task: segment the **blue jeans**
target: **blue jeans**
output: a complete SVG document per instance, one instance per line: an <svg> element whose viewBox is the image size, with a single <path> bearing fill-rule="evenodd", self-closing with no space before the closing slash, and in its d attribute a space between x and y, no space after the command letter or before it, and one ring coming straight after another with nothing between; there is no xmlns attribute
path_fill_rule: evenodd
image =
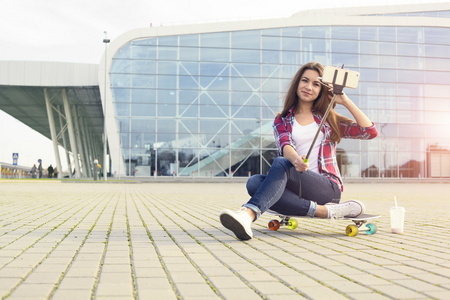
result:
<svg viewBox="0 0 450 300"><path fill-rule="evenodd" d="M323 205L330 202L339 203L341 195L341 191L338 185L326 177L311 171L302 172L298 172L289 160L283 157L276 157L267 175L255 175L249 178L247 182L247 191L252 198L243 206L253 210L257 214L256 218L269 209L285 215L309 216L313 217L318 204ZM299 193L300 181L301 179L301 190L302 198L299 198Z"/></svg>

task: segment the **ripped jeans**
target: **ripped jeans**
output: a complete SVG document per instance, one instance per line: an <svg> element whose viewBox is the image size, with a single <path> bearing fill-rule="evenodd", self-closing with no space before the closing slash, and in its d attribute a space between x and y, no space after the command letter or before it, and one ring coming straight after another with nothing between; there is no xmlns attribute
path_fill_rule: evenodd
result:
<svg viewBox="0 0 450 300"><path fill-rule="evenodd" d="M255 175L249 178L247 182L247 190L252 199L242 206L251 209L256 213L256 219L263 213L269 209L285 215L310 216L313 218L318 204L323 205L330 202L339 203L341 195L341 191L338 185L326 177L311 171L302 172L298 172L289 160L283 157L276 157L267 175ZM299 198L300 178L301 180L301 192L302 198Z"/></svg>

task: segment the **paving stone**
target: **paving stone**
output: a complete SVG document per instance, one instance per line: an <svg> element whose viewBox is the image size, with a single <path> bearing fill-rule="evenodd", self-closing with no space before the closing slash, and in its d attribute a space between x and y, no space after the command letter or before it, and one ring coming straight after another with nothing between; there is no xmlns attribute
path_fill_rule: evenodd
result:
<svg viewBox="0 0 450 300"><path fill-rule="evenodd" d="M176 293L171 289L142 289L138 287L137 296L138 294L139 299L163 299L172 300L170 299L176 300L177 298Z"/></svg>
<svg viewBox="0 0 450 300"><path fill-rule="evenodd" d="M249 288L224 288L219 291L225 298L226 299L239 299L254 300L258 299L259 300L261 299L261 296L256 293L256 292Z"/></svg>
<svg viewBox="0 0 450 300"><path fill-rule="evenodd" d="M429 297L433 298L434 299L446 300L449 299L449 294L448 289L445 291L429 291L424 293Z"/></svg>
<svg viewBox="0 0 450 300"><path fill-rule="evenodd" d="M351 299L360 300L382 300L393 299L389 297L375 292L354 293L352 292L347 294Z"/></svg>
<svg viewBox="0 0 450 300"><path fill-rule="evenodd" d="M21 282L21 278L0 278L0 289L1 295L5 295L11 291Z"/></svg>
<svg viewBox="0 0 450 300"><path fill-rule="evenodd" d="M336 290L341 292L345 294L354 293L369 293L372 291L369 289L370 285L366 287L361 284L349 281L342 278L342 280L335 281L331 280L325 280L324 283L328 286L333 288Z"/></svg>
<svg viewBox="0 0 450 300"><path fill-rule="evenodd" d="M296 294L290 287L285 284L275 280L274 280L270 282L264 281L250 281L250 284L257 290L263 294Z"/></svg>
<svg viewBox="0 0 450 300"><path fill-rule="evenodd" d="M53 283L58 282L59 278L61 277L62 273L58 272L54 273L46 272L33 272L28 276L24 282L25 283L38 283L36 284L43 283Z"/></svg>
<svg viewBox="0 0 450 300"><path fill-rule="evenodd" d="M132 277L130 272L120 273L112 272L110 273L104 272L101 273L99 284L108 283L116 283L114 282L121 283L128 283L132 284Z"/></svg>
<svg viewBox="0 0 450 300"><path fill-rule="evenodd" d="M209 281L217 288L220 290L222 289L233 288L239 289L244 288L248 287L247 286L239 277L232 275L228 276L214 276L208 277Z"/></svg>
<svg viewBox="0 0 450 300"><path fill-rule="evenodd" d="M40 283L24 283L20 285L12 292L11 297L13 299L17 297L28 297L28 299L36 298L45 297L50 294L55 284L51 283L44 284Z"/></svg>
<svg viewBox="0 0 450 300"><path fill-rule="evenodd" d="M424 298L424 295L422 294L417 293L417 292L399 285L381 285L376 287L376 290L380 292L385 295L387 295L396 299L417 299Z"/></svg>
<svg viewBox="0 0 450 300"><path fill-rule="evenodd" d="M201 271L209 277L216 276L214 277L221 276L230 276L233 274L232 271L227 268L223 266L215 266L211 267L207 266L209 267L201 267Z"/></svg>
<svg viewBox="0 0 450 300"><path fill-rule="evenodd" d="M210 286L205 283L178 283L180 284L176 284L176 287L179 291L181 295L185 295L186 297L190 297L190 296L194 297L198 296L205 297L212 297L216 296L216 294L213 290L211 286Z"/></svg>
<svg viewBox="0 0 450 300"><path fill-rule="evenodd" d="M97 275L98 271L98 267L93 266L83 267L79 267L75 265L72 265L67 271L65 275L66 278L71 277L94 277Z"/></svg>
<svg viewBox="0 0 450 300"><path fill-rule="evenodd" d="M52 299L57 300L75 300L86 299L90 299L92 293L92 289L75 289L77 290L71 289L64 289L60 288L55 291L55 292L52 298Z"/></svg>
<svg viewBox="0 0 450 300"><path fill-rule="evenodd" d="M96 292L96 296L120 297L130 297L132 296L134 292L133 285L130 283L120 283L114 282L116 283L105 283L101 284L101 283L98 284Z"/></svg>
<svg viewBox="0 0 450 300"><path fill-rule="evenodd" d="M176 272L170 273L170 275L172 279L175 284L182 283L204 283L206 279L202 277L201 274L195 271L188 271L186 272Z"/></svg>
<svg viewBox="0 0 450 300"><path fill-rule="evenodd" d="M348 299L347 297L329 288L323 286L320 286L316 287L306 287L301 290L301 291L306 297L314 299Z"/></svg>
<svg viewBox="0 0 450 300"><path fill-rule="evenodd" d="M27 275L33 269L30 267L8 267L10 266L0 269L0 279L3 278L11 278L15 277L17 278L21 278Z"/></svg>
<svg viewBox="0 0 450 300"><path fill-rule="evenodd" d="M94 285L96 280L95 276L85 276L81 277L64 277L58 287L59 288L68 290L87 289L92 289Z"/></svg>

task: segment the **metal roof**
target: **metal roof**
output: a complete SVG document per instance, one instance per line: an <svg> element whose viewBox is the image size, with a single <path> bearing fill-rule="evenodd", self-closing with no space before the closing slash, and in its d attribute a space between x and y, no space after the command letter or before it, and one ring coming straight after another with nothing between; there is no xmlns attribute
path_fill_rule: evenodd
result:
<svg viewBox="0 0 450 300"><path fill-rule="evenodd" d="M98 65L45 62L10 62L0 61L0 109L51 140L51 135L45 99L44 89L46 89L52 104L57 109L59 105L63 112L62 89L66 90L69 105L76 108L77 116L83 120L85 126L96 140L101 140L103 131L103 114L97 74ZM58 112L53 114L57 134L62 130Z"/></svg>

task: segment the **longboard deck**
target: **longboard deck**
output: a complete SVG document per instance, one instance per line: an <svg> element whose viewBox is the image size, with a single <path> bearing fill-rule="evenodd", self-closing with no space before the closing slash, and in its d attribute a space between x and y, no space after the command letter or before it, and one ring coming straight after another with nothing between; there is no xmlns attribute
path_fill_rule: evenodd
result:
<svg viewBox="0 0 450 300"><path fill-rule="evenodd" d="M370 235L377 233L377 226L370 223L366 224L368 220L372 220L377 219L381 217L381 215L365 214L361 215L356 217L347 217L336 219L339 220L348 220L353 222L353 225L348 225L346 229L346 234L349 236L353 236L357 235L359 231L358 228L365 224L366 228L366 233ZM282 220L271 220L268 225L269 229L276 231L282 226L286 226L291 229L297 228L298 222L294 219L299 218L311 218L308 216L304 216L286 215L273 211L269 210L266 212L270 215L278 216Z"/></svg>
<svg viewBox="0 0 450 300"><path fill-rule="evenodd" d="M367 220L376 219L382 216L380 215L367 214L363 214L357 217L345 217L343 218L349 220L360 221Z"/></svg>
<svg viewBox="0 0 450 300"><path fill-rule="evenodd" d="M338 218L341 220L351 220L360 221L374 219L381 217L381 215L366 214L362 214L362 215L355 217L350 217ZM266 211L267 214L277 216L281 218L287 218L285 217L292 218L310 218L309 216L289 215L282 214L275 211L267 210L269 211Z"/></svg>

